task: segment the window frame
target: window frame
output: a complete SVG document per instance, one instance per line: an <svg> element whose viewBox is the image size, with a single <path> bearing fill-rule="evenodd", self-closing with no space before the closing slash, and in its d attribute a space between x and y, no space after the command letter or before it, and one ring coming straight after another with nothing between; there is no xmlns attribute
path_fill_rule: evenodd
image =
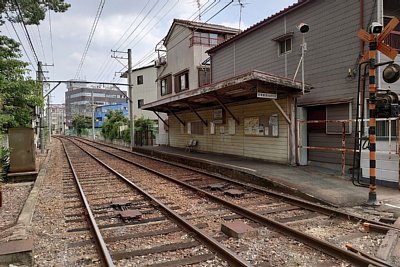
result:
<svg viewBox="0 0 400 267"><path fill-rule="evenodd" d="M137 85L141 85L144 83L143 79L144 81L143 76L144 75L138 75L137 78Z"/></svg>
<svg viewBox="0 0 400 267"><path fill-rule="evenodd" d="M160 92L161 96L163 96L168 95L172 93L172 75L170 74L159 79L160 83ZM162 89L165 88L164 90Z"/></svg>
<svg viewBox="0 0 400 267"><path fill-rule="evenodd" d="M293 48L293 40L292 36L279 40L277 40L278 46L278 54L280 55L284 55L292 52ZM288 41L290 41L290 49L288 49ZM284 46L285 51L282 51L282 43Z"/></svg>
<svg viewBox="0 0 400 267"><path fill-rule="evenodd" d="M175 93L178 93L187 90L189 90L189 71L190 70L186 69L174 75L174 83ZM184 80L185 86L186 87L182 88L182 84ZM182 80L183 78L183 81Z"/></svg>
<svg viewBox="0 0 400 267"><path fill-rule="evenodd" d="M142 106L144 105L144 99L138 99L137 102L139 110L141 107Z"/></svg>

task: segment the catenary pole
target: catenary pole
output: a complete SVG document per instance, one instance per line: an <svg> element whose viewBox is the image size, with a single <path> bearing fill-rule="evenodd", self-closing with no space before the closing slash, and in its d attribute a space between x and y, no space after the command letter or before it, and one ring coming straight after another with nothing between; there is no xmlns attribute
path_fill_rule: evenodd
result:
<svg viewBox="0 0 400 267"><path fill-rule="evenodd" d="M44 153L44 110L43 105L40 109L39 116L40 114L39 127L40 143L40 147L41 153ZM42 99L43 97L43 79L42 62L40 61L38 61L38 81L40 84L40 95Z"/></svg>
<svg viewBox="0 0 400 267"><path fill-rule="evenodd" d="M128 98L129 104L129 109L130 129L130 149L132 150L135 144L134 139L135 134L134 129L134 116L133 97L133 87L131 73L132 75L132 53L131 49L128 49L128 76L127 74L128 82L128 92L129 100Z"/></svg>

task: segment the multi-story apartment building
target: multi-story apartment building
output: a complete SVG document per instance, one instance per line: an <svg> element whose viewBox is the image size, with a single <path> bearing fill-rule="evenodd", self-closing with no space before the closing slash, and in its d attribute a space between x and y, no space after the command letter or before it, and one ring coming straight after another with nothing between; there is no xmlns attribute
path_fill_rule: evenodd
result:
<svg viewBox="0 0 400 267"><path fill-rule="evenodd" d="M122 111L123 115L128 118L129 117L128 108L128 103L122 103L118 104L106 105L96 106L95 111L95 128L101 128L106 118L107 113L109 110L113 110L114 111L118 110Z"/></svg>
<svg viewBox="0 0 400 267"><path fill-rule="evenodd" d="M126 97L127 93L126 91L121 91L116 88L112 86L108 87L90 86L83 81L79 82L80 81L76 81L67 84L67 90L65 93L66 122L67 127L72 127L72 119L74 115L80 114L84 115L88 117L92 117L93 112L93 108L98 105L109 105L121 103L126 103L127 101Z"/></svg>
<svg viewBox="0 0 400 267"><path fill-rule="evenodd" d="M64 134L65 126L65 117L66 119L65 110L65 105L63 104L50 104L49 109L51 128L51 133L54 134Z"/></svg>
<svg viewBox="0 0 400 267"><path fill-rule="evenodd" d="M397 0L327 1L301 0L291 6L263 20L231 38L208 50L211 58L211 84L181 92L179 84L186 84L184 67L181 74L169 71L160 74L161 84L161 99L145 106L143 109L168 112L168 117L170 145L178 147L185 147L190 139L198 139L198 149L211 152L232 154L291 164L327 163L340 164L342 160L342 142L344 138L349 152L353 148L354 132L354 120L357 109L357 100L361 97L358 93L358 78L368 81L368 76L358 76L358 64L362 54L368 50L367 46L357 35L360 29L367 29L371 22L376 21L384 25L394 16L400 17ZM392 123L392 137L388 136L390 127L383 122L378 131L378 148L377 177L381 182L398 183L398 157L392 147L392 153L383 150L380 157L379 150L393 138L396 123ZM400 83L386 84L382 79L380 68L376 79L378 89L389 89L400 94ZM385 41L396 49L400 49L399 40L399 25ZM168 56L167 62L185 61L183 52L172 59ZM304 81L301 77L301 69L302 46L304 50ZM306 23L309 27L306 33L299 31L300 23ZM334 120L347 120L343 133L341 124L335 124ZM303 122L307 120L324 120L325 122L309 124ZM387 61L386 57L379 53L377 58L379 62ZM350 164L352 154L348 152L345 162ZM368 176L368 167L363 170L363 176ZM365 102L369 96L365 96L360 101ZM177 91L174 95L171 91L172 87ZM400 62L400 56L394 60Z"/></svg>

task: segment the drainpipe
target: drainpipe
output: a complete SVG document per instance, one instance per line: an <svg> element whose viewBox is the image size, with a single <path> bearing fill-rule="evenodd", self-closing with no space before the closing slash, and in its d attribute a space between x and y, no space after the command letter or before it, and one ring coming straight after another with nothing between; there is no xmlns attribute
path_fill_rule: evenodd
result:
<svg viewBox="0 0 400 267"><path fill-rule="evenodd" d="M384 26L383 17L383 0L377 0L377 22ZM378 67L376 72L377 86L377 90L382 89L381 86L381 67ZM381 52L379 51L377 51L377 63L380 63L381 61Z"/></svg>
<svg viewBox="0 0 400 267"><path fill-rule="evenodd" d="M364 1L362 0L360 0L360 29L364 29ZM360 55L363 55L364 53L364 42L361 38L360 40Z"/></svg>

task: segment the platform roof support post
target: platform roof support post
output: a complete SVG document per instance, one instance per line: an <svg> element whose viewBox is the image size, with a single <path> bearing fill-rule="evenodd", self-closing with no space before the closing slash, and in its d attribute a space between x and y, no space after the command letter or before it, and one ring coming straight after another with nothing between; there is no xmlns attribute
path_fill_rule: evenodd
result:
<svg viewBox="0 0 400 267"><path fill-rule="evenodd" d="M289 125L289 163L291 166L295 166L297 162L296 163L297 155L296 156L297 149L297 141L296 136L297 138L296 129L296 97L289 95L288 98L288 109L290 118Z"/></svg>
<svg viewBox="0 0 400 267"><path fill-rule="evenodd" d="M166 127L169 127L168 123L155 111L153 111L158 118L166 125L168 126Z"/></svg>
<svg viewBox="0 0 400 267"><path fill-rule="evenodd" d="M231 117L235 120L238 125L241 123L239 121L234 115L227 107L219 98L216 94L214 97L223 109L230 114Z"/></svg>
<svg viewBox="0 0 400 267"><path fill-rule="evenodd" d="M189 104L187 104L191 111L196 114L196 115L203 123L207 128L207 121L203 119L193 107Z"/></svg>

